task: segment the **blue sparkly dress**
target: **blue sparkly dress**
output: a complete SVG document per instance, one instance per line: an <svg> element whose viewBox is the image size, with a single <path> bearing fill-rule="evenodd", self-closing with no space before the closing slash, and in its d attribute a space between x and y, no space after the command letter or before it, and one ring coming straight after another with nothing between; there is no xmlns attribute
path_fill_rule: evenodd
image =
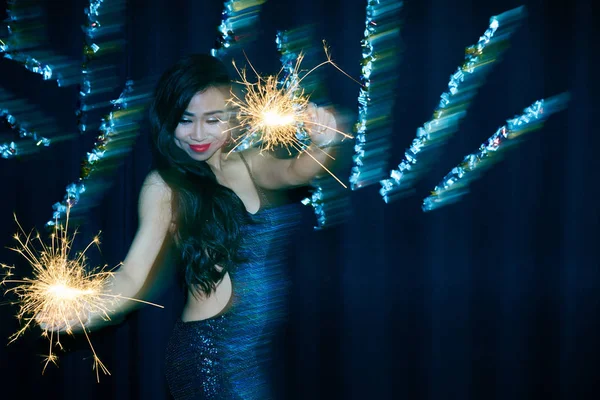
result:
<svg viewBox="0 0 600 400"><path fill-rule="evenodd" d="M286 294L288 290L288 280L284 268L284 255L286 240L298 222L298 205L286 205L261 209L255 214L248 214L251 221L244 228L241 246L241 253L247 261L229 272L232 281L233 295L230 304L222 314L205 320L185 322L178 320L168 344L166 359L166 377L172 394L175 399L267 400L271 398L269 381L264 371L269 359L269 346L274 330L286 315ZM264 198L264 194L259 189L259 195Z"/></svg>

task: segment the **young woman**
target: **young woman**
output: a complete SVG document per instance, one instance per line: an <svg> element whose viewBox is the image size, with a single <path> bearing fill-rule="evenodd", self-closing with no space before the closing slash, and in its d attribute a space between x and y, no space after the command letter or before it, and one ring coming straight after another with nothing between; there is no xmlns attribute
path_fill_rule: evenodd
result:
<svg viewBox="0 0 600 400"><path fill-rule="evenodd" d="M268 384L261 371L272 324L281 313L281 299L285 292L285 281L281 266L281 240L294 222L285 206L277 205L270 196L271 191L307 184L313 177L325 171L312 157L324 163L329 159L324 148L335 138L336 120L330 112L311 106L310 114L317 126L331 127L310 130L312 142L306 153L291 159L279 159L255 149L228 154L230 110L227 105L231 82L224 65L210 55L194 55L182 59L164 73L159 82L150 109L152 136L156 154L156 167L145 180L139 199L139 229L122 266L115 275L110 292L134 298L144 285L151 269L165 243L171 239L180 257L179 263L188 294L183 314L174 329L167 351L167 380L175 399L269 399ZM99 316L92 316L89 325L103 324ZM126 313L128 305L122 302L118 311Z"/></svg>

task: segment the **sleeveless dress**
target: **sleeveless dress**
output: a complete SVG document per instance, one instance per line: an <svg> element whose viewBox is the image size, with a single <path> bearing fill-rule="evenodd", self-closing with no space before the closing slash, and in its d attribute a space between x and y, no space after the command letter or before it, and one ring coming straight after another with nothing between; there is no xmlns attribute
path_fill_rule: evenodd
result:
<svg viewBox="0 0 600 400"><path fill-rule="evenodd" d="M204 320L185 322L178 320L168 343L166 359L166 376L172 396L176 399L267 400L271 398L270 384L265 375L264 369L269 359L269 345L275 329L286 315L286 296L288 289L287 275L284 271L284 261L286 240L297 224L299 214L297 204L260 209L256 214L248 214L250 222L243 227L241 253L247 261L230 270L233 292L230 304L220 315ZM258 186L259 197L265 197Z"/></svg>

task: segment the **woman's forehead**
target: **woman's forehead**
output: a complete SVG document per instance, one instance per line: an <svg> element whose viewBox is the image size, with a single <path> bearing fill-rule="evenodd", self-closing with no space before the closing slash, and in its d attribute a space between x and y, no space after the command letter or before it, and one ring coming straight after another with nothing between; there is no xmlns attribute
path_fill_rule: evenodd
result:
<svg viewBox="0 0 600 400"><path fill-rule="evenodd" d="M193 109L197 111L205 112L208 110L212 110L216 108L223 108L228 99L229 95L229 90L226 88L219 88L211 87L203 91L196 93L192 98L187 108L190 112Z"/></svg>

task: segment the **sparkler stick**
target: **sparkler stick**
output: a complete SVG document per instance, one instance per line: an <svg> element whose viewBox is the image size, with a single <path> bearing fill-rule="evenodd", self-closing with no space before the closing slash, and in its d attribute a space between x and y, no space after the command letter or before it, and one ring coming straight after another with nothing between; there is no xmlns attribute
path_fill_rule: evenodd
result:
<svg viewBox="0 0 600 400"><path fill-rule="evenodd" d="M506 150L515 146L525 135L541 128L543 122L553 114L566 108L569 96L565 93L548 99L537 101L529 107L519 116L507 121L507 124L498 129L487 141L480 146L477 152L465 156L462 162L448 173L440 183L424 201L422 209L427 212L458 201L463 196L467 194L470 183L479 178L483 172L501 159Z"/></svg>
<svg viewBox="0 0 600 400"><path fill-rule="evenodd" d="M91 342L85 322L92 313L99 315L106 321L110 320L111 309L118 300L130 300L162 308L162 306L141 300L106 292L114 273L103 266L88 270L86 252L93 246L100 246L99 238L95 237L83 250L71 258L72 244L77 233L68 236L68 214L64 228L61 224L55 224L49 245L43 241L39 234L26 233L14 216L20 232L13 236L19 246L12 249L23 257L32 267L32 278L14 279L14 267L0 263L0 267L6 271L0 285L17 284L6 290L5 295L11 293L17 295L19 310L16 317L21 323L21 328L9 338L9 343L16 341L30 326L38 324L42 329L42 335L49 340L49 352L45 359L43 373L50 362L56 364L58 356L53 352L54 348L62 349L60 338L61 328L67 334L72 335L74 328L80 327L92 351L94 360L93 366L98 382L100 370L105 374L111 374L98 356Z"/></svg>
<svg viewBox="0 0 600 400"><path fill-rule="evenodd" d="M394 198L411 188L415 181L421 177L428 169L428 165L432 162L431 151L426 151L442 146L456 131L478 89L483 83L492 66L498 61L508 46L508 41L526 15L525 7L520 7L491 18L489 27L476 45L467 48L465 54L465 61L452 76L448 86L450 91L442 94L440 102L431 119L417 130L417 135L397 169L391 171L390 178L381 181L382 188L380 192L385 202L389 202Z"/></svg>

